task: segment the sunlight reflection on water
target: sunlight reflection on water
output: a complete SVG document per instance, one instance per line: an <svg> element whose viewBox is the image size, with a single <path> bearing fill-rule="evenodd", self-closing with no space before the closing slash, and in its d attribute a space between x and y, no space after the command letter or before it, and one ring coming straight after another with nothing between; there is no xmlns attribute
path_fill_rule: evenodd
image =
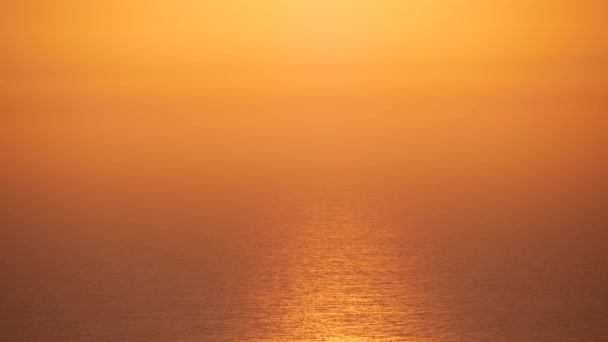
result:
<svg viewBox="0 0 608 342"><path fill-rule="evenodd" d="M451 221L408 207L404 201L380 200L358 193L327 194L315 198L293 197L271 207L266 218L234 227L226 222L213 222L221 235L172 227L165 236L117 235L89 241L81 237L77 245L65 239L62 250L56 249L60 242L39 242L34 255L26 255L24 250L12 252L21 258L4 268L0 335L7 340L50 341L75 340L84 341L115 340L144 341L248 341L252 342L315 341L511 341L516 340L561 341L577 340L594 341L605 332L605 276L596 271L606 266L601 232L584 231L547 235L547 227L528 225L519 230L497 229L497 222Z"/></svg>

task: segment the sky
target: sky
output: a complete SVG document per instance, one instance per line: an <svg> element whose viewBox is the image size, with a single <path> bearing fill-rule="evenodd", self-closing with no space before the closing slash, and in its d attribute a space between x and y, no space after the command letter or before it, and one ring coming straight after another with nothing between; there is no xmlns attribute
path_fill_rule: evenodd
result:
<svg viewBox="0 0 608 342"><path fill-rule="evenodd" d="M479 64L516 65L536 65L544 63L580 68L582 64L603 62L608 53L603 35L606 4L595 0L571 1L464 1L443 0L427 1L363 0L301 1L272 0L256 1L235 0L213 1L115 1L39 1L28 0L2 4L3 71L28 70L76 72L121 71L159 72L163 69L202 73L215 68L276 68L339 67L369 70L378 69L431 67L437 65L476 68Z"/></svg>
<svg viewBox="0 0 608 342"><path fill-rule="evenodd" d="M0 93L2 145L12 166L3 172L20 175L52 170L70 179L70 168L80 164L80 176L111 170L125 176L131 173L126 165L183 165L179 170L222 169L229 163L236 170L300 170L374 168L429 174L448 168L450 173L469 172L476 179L488 168L500 168L500 176L517 169L521 174L545 174L567 169L571 178L599 173L605 123L608 55L605 33L606 2L596 0L466 1L328 0L119 1L25 0L0 4Z"/></svg>

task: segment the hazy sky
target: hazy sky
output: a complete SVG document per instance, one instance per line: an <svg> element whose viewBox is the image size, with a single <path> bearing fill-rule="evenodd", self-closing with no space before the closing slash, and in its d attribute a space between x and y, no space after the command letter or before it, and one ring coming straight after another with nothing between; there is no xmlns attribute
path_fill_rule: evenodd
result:
<svg viewBox="0 0 608 342"><path fill-rule="evenodd" d="M457 1L453 0L411 1L313 0L301 1L274 0L252 1L239 0L207 1L177 0L121 1L25 0L2 3L0 16L3 69L21 68L74 70L104 68L185 68L191 71L216 66L232 66L263 67L283 65L298 67L309 65L359 65L365 68L389 68L394 65L416 67L420 64L460 64L493 63L504 64L561 63L568 66L605 60L607 53L604 34L606 3L596 0L568 1L563 0Z"/></svg>
<svg viewBox="0 0 608 342"><path fill-rule="evenodd" d="M582 156L593 162L605 120L608 50L605 35L606 2L597 0L498 0L494 1L416 0L319 0L125 1L26 0L3 2L0 6L0 83L4 142L20 153L37 153L38 157L67 153L67 160L96 159L98 165L108 160L175 159L205 153L234 153L237 159L267 159L279 162L289 159L333 161L339 165L344 159L391 160L398 158L440 161L468 160L473 164L496 159L529 161L569 146L574 152L561 164L578 165L573 160Z"/></svg>

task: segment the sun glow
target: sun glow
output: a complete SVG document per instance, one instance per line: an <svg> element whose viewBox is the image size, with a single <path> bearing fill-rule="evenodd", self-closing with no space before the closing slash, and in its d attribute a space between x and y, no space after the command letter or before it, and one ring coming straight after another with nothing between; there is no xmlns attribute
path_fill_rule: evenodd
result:
<svg viewBox="0 0 608 342"><path fill-rule="evenodd" d="M252 1L233 0L221 1L126 1L83 2L70 0L51 2L24 1L5 6L0 37L5 48L4 61L20 65L41 68L86 69L90 72L97 68L125 69L146 67L146 72L154 72L155 68L186 68L191 71L224 65L248 65L253 67L312 64L355 64L363 68L388 67L392 64L447 63L516 63L555 60L571 61L575 58L605 58L607 53L606 44L598 44L602 38L601 12L606 9L602 2L587 0L574 5L561 1L465 1L394 1L333 0L287 1L280 0Z"/></svg>

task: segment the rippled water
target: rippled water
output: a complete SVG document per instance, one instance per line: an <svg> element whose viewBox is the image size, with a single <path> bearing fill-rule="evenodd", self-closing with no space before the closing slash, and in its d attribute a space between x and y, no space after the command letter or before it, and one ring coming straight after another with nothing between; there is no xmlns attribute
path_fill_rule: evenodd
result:
<svg viewBox="0 0 608 342"><path fill-rule="evenodd" d="M241 224L195 222L189 230L177 223L152 233L100 233L100 228L81 229L76 239L42 233L43 229L23 227L10 244L4 243L0 316L0 340L21 341L602 341L608 335L607 262L603 233L584 225L563 227L553 222L502 223L498 220L466 220L439 216L394 199L384 201L359 193L347 192L336 195L285 198L256 218Z"/></svg>

